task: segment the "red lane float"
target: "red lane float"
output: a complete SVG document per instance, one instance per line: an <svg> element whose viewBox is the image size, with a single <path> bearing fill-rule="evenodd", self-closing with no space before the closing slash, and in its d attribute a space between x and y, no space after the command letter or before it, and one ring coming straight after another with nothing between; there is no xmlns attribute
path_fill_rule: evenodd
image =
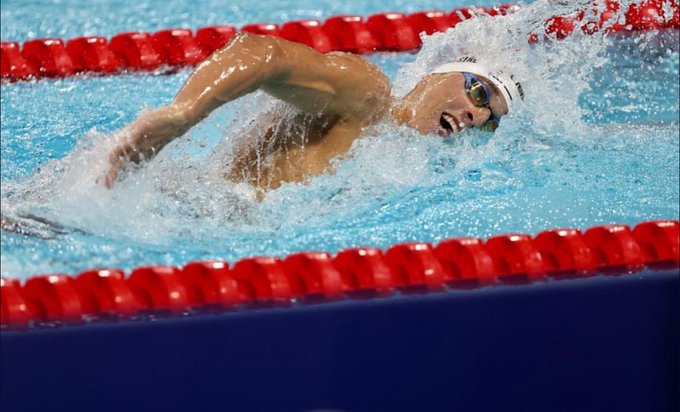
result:
<svg viewBox="0 0 680 412"><path fill-rule="evenodd" d="M64 77L76 73L76 68L66 50L64 43L61 39L49 38L45 39L37 39L28 41L23 45L22 56L35 67L38 68L38 75L44 77Z"/></svg>
<svg viewBox="0 0 680 412"><path fill-rule="evenodd" d="M391 270L384 258L381 250L376 248L351 248L339 252L333 260L333 264L340 274L346 289L349 293L356 292L372 292L383 295L392 293L395 286Z"/></svg>
<svg viewBox="0 0 680 412"><path fill-rule="evenodd" d="M267 35L280 37L280 28L278 25L269 23L256 23L252 24L246 25L241 28L241 31L246 32L263 35Z"/></svg>
<svg viewBox="0 0 680 412"><path fill-rule="evenodd" d="M213 52L222 48L236 35L237 29L232 26L221 25L219 26L214 26L204 27L196 31L195 39L198 44L203 50L206 56L210 56Z"/></svg>
<svg viewBox="0 0 680 412"><path fill-rule="evenodd" d="M456 24L460 22L468 20L476 16L476 13L472 11L472 8L458 8L451 11L449 15L449 19Z"/></svg>
<svg viewBox="0 0 680 412"><path fill-rule="evenodd" d="M143 32L129 32L119 34L113 37L110 42L110 48L123 63L125 67L131 70L155 70L163 63L161 55L155 45L151 34Z"/></svg>
<svg viewBox="0 0 680 412"><path fill-rule="evenodd" d="M605 9L601 13L596 9L594 15L599 15L599 20L596 24L598 29L600 29L606 25L610 26L609 27L608 31L615 32L626 31L626 26L624 22L616 21L610 21L615 17L616 13L620 10L620 4L616 1L610 0L606 0L605 5ZM590 25L591 29L593 26L593 22ZM678 27L671 25L668 27ZM586 27L589 25L586 23Z"/></svg>
<svg viewBox="0 0 680 412"><path fill-rule="evenodd" d="M577 19L569 17L555 16L557 17L553 17L546 22L546 27L545 32L549 34L554 34L557 39L560 40L564 39L573 33L576 27Z"/></svg>
<svg viewBox="0 0 680 412"><path fill-rule="evenodd" d="M80 37L69 40L66 45L66 51L71 58L76 72L88 71L92 72L109 73L117 72L123 68L123 63L113 52L109 46L106 39L103 37L89 36L91 37Z"/></svg>
<svg viewBox="0 0 680 412"><path fill-rule="evenodd" d="M651 221L641 223L636 226L633 231L633 237L640 247L642 252L645 264L652 266L680 266L680 224L676 221Z"/></svg>
<svg viewBox="0 0 680 412"><path fill-rule="evenodd" d="M323 29L321 23L317 20L301 20L284 23L281 27L280 34L282 38L307 45L322 53L326 53L337 49L337 47Z"/></svg>
<svg viewBox="0 0 680 412"><path fill-rule="evenodd" d="M437 259L431 245L427 243L404 243L390 247L385 254L385 258L393 274L395 286L405 288L424 287L430 289L439 289L443 287L445 282L444 266Z"/></svg>
<svg viewBox="0 0 680 412"><path fill-rule="evenodd" d="M18 281L0 278L0 292L2 307L1 323L3 327L19 328L46 323L79 323L91 316L113 315L129 317L139 313L182 313L192 308L215 307L230 309L253 302L289 305L294 301L311 302L388 295L398 290L405 293L488 286L500 283L543 282L550 276L556 278L590 276L600 273L621 275L638 271L645 267L664 269L680 267L680 225L679 221L659 220L639 223L632 231L627 225L601 225L590 228L583 233L576 229L552 229L541 232L534 238L525 234L510 234L491 237L485 242L476 238L445 239L436 245L415 242L392 245L385 253L376 248L352 248L341 251L334 257L325 252L296 253L284 258L258 257L240 259L231 269L227 262L190 262L182 268L163 266L148 266L134 269L127 279L121 270L101 269L83 272L74 278L64 275L39 276L28 279L22 287Z"/></svg>
<svg viewBox="0 0 680 412"><path fill-rule="evenodd" d="M133 32L114 35L109 44L102 37L81 37L64 42L58 39L39 39L26 42L20 52L18 43L2 42L2 79L11 81L43 77L62 77L82 72L115 73L121 70L155 70L164 65L176 66L195 65L229 42L238 31L234 26L211 26L198 29L194 35L189 29L162 30L155 33ZM365 20L360 16L333 16L322 22L315 20L300 20L284 23L280 26L268 23L256 23L243 26L240 31L281 37L308 45L324 53L336 50L357 53L368 53L376 51L415 51L421 46L420 33L430 34L444 31L463 21L480 16L502 16L520 9L515 5L503 5L491 8L467 7L455 9L451 12L439 11L423 11L407 15L400 13L377 13ZM545 21L543 37L547 39L563 39L578 29L587 34L595 33L605 27L608 32L680 28L680 13L677 1L652 0L630 6L624 14L625 22L611 22L612 17L619 12L620 4L613 0L605 0L603 9L600 1L575 16L555 16ZM531 43L539 42L540 34L532 33L529 39Z"/></svg>
<svg viewBox="0 0 680 412"><path fill-rule="evenodd" d="M38 70L21 55L19 43L14 42L2 42L0 45L0 74L3 79L12 79L16 80L27 79L34 77L38 75Z"/></svg>
<svg viewBox="0 0 680 412"><path fill-rule="evenodd" d="M148 266L138 268L132 271L128 283L137 301L144 311L158 311L181 312L186 310L190 306L185 288L179 277L179 269L168 266Z"/></svg>
<svg viewBox="0 0 680 412"><path fill-rule="evenodd" d="M486 241L486 248L494 263L494 267L496 275L499 279L506 281L532 281L541 279L545 277L545 269L543 263L543 258L534 245L530 236L523 234L511 234L507 235L494 236Z"/></svg>
<svg viewBox="0 0 680 412"><path fill-rule="evenodd" d="M233 278L238 282L241 289L248 296L248 300L263 302L288 302L296 296L292 289L283 267L278 259L270 257L255 257L240 260L234 266L232 273Z"/></svg>
<svg viewBox="0 0 680 412"><path fill-rule="evenodd" d="M606 271L619 271L638 270L644 266L644 258L640 247L633 237L631 229L626 225L604 225L591 228L586 231L584 235L585 240L595 256L597 268Z"/></svg>
<svg viewBox="0 0 680 412"><path fill-rule="evenodd" d="M663 28L666 22L665 13L663 5L664 1L657 1L653 0L637 4L631 4L625 15L627 23L631 25L634 30L653 30ZM677 15L677 3L675 3L676 13Z"/></svg>
<svg viewBox="0 0 680 412"><path fill-rule="evenodd" d="M82 313L86 315L109 315L114 314L124 316L130 316L135 314L141 308L127 282L123 271L114 269L97 269L80 273L75 279L75 287L81 302Z"/></svg>
<svg viewBox="0 0 680 412"><path fill-rule="evenodd" d="M193 262L184 266L179 273L179 277L185 288L188 302L191 307L199 307L204 305L230 307L238 304L246 300L240 292L238 283L231 275L228 263L224 262Z"/></svg>
<svg viewBox="0 0 680 412"><path fill-rule="evenodd" d="M29 312L28 305L21 291L21 286L18 280L0 278L0 325L11 327L23 327L27 326L29 321L34 317L34 314Z"/></svg>
<svg viewBox="0 0 680 412"><path fill-rule="evenodd" d="M207 57L205 52L199 46L193 36L191 30L185 29L171 29L158 31L152 35L156 48L160 53L161 61L166 64L174 66L195 65Z"/></svg>
<svg viewBox="0 0 680 412"><path fill-rule="evenodd" d="M76 289L74 279L66 275L46 275L29 278L22 289L22 293L30 310L35 316L34 320L45 322L53 322L58 321L70 323L79 323L82 319L82 308L81 301Z"/></svg>
<svg viewBox="0 0 680 412"><path fill-rule="evenodd" d="M455 25L451 18L445 13L441 11L425 11L414 13L408 16L408 23L412 26L416 33L424 32L425 34L430 35L436 32L443 32Z"/></svg>
<svg viewBox="0 0 680 412"><path fill-rule="evenodd" d="M411 25L407 16L401 13L381 13L370 16L367 21L367 27L378 40L379 44L377 50L380 51L410 51L418 49L422 43L420 38L415 29Z"/></svg>
<svg viewBox="0 0 680 412"><path fill-rule="evenodd" d="M323 26L324 31L330 36L337 49L343 51L362 54L372 52L377 50L379 46L379 41L367 27L363 17L354 15L344 15L329 18L325 22Z"/></svg>
<svg viewBox="0 0 680 412"><path fill-rule="evenodd" d="M597 264L590 247L586 243L582 234L579 230L573 229L556 229L542 232L534 239L533 243L543 260L543 265L548 274L557 276L574 274L580 276L585 276L593 274L596 270Z"/></svg>
<svg viewBox="0 0 680 412"><path fill-rule="evenodd" d="M602 9L602 2L595 3L575 16L556 16L548 20L545 24L545 33L547 37L553 36L560 40L571 34L576 28L580 28L585 34L592 34L605 28L607 33L612 33L628 31L640 31L655 30L667 28L680 28L680 14L678 1L651 0L637 4L631 4L624 14L622 21L612 21L613 17L618 14L621 6L616 0L606 0ZM538 36L534 35L533 42L538 41Z"/></svg>
<svg viewBox="0 0 680 412"><path fill-rule="evenodd" d="M301 298L305 297L313 299L320 298L334 299L342 297L345 289L339 272L333 265L331 257L327 252L307 252L305 253L297 253L289 256L283 260L283 266L292 292L296 297Z"/></svg>
<svg viewBox="0 0 680 412"><path fill-rule="evenodd" d="M496 273L493 260L487 249L483 244L482 240L477 238L460 238L456 239L448 239L441 242L435 247L435 256L442 264L446 272L446 276L451 286L482 286L494 283L496 279Z"/></svg>

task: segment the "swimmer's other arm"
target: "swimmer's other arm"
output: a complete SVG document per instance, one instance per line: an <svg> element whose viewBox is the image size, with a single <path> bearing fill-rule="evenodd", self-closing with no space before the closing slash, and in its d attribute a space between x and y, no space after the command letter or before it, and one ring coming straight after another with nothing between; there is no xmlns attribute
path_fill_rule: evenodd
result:
<svg viewBox="0 0 680 412"><path fill-rule="evenodd" d="M386 76L375 66L358 56L342 53L322 54L304 45L269 36L240 33L226 47L216 52L208 59L199 65L187 80L171 104L142 114L126 128L126 136L110 155L111 166L105 177L105 186L111 187L122 167L129 161L138 162L153 156L168 143L183 134L217 108L225 103L260 89L277 98L290 103L307 112L317 115L336 116L350 122L357 122L363 125L370 123L381 117L389 106L390 84Z"/></svg>

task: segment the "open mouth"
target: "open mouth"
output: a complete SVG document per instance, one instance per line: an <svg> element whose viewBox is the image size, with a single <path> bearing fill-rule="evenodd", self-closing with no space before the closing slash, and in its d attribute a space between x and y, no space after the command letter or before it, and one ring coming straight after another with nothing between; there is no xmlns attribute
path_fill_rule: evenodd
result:
<svg viewBox="0 0 680 412"><path fill-rule="evenodd" d="M449 135L453 133L456 133L460 131L459 123L455 117L446 112L443 112L439 120L441 127L444 129L445 135Z"/></svg>

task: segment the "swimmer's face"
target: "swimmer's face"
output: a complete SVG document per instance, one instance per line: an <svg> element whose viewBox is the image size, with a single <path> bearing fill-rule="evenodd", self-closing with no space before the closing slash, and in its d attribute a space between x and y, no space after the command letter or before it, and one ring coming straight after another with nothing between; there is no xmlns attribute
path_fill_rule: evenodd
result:
<svg viewBox="0 0 680 412"><path fill-rule="evenodd" d="M425 134L438 134L445 137L459 132L467 128L474 127L490 130L500 117L508 113L508 108L504 98L496 88L484 77L468 74L466 88L466 75L458 72L450 73L433 74L425 77L403 100L395 111L395 116L399 122L407 125ZM469 93L470 85L479 89L473 93ZM479 99L483 94L487 94L486 102ZM478 86L475 82L482 82Z"/></svg>

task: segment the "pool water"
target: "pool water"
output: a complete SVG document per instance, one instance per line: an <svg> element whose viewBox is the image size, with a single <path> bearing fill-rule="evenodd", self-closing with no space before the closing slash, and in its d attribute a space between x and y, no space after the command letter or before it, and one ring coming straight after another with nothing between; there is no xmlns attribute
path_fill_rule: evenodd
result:
<svg viewBox="0 0 680 412"><path fill-rule="evenodd" d="M536 233L547 228L566 227L584 228L605 223L635 224L645 219L679 219L679 45L677 30L606 36L579 36L530 46L527 33L538 30L544 17L573 12L575 7L537 0L512 17L468 21L443 34L429 37L419 53L367 55L394 81L394 95L404 95L427 70L463 52L481 54L506 65L523 83L527 100L503 120L493 136L473 129L446 141L437 136L424 136L386 122L373 128L354 144L348 156L335 162L335 173L314 177L304 184L288 184L268 194L262 203L254 200L251 187L228 184L221 177L235 142L244 137L259 114L278 103L259 92L220 109L141 168L126 171L125 179L108 191L98 181L107 165L107 154L117 138L115 132L143 111L169 102L190 73L190 68L168 73L92 76L1 85L2 214L29 221L38 237L2 232L2 276L22 278L41 273L75 273L92 267L132 268L148 264L181 265L192 260L219 259L230 261L253 255L281 256L303 250L335 251L358 245L384 247L403 241L435 242L458 235L483 237L510 232ZM57 1L2 1L2 40L20 41L47 36L66 38L87 34L110 35L134 29L151 31L171 27L197 27L226 23L238 26L259 21L280 22L302 18L326 18L332 15L451 8L468 5L459 1L383 1L359 4L325 1L263 1L255 3L202 2L200 8L181 1L108 1L62 3ZM477 2L481 6L499 3Z"/></svg>

